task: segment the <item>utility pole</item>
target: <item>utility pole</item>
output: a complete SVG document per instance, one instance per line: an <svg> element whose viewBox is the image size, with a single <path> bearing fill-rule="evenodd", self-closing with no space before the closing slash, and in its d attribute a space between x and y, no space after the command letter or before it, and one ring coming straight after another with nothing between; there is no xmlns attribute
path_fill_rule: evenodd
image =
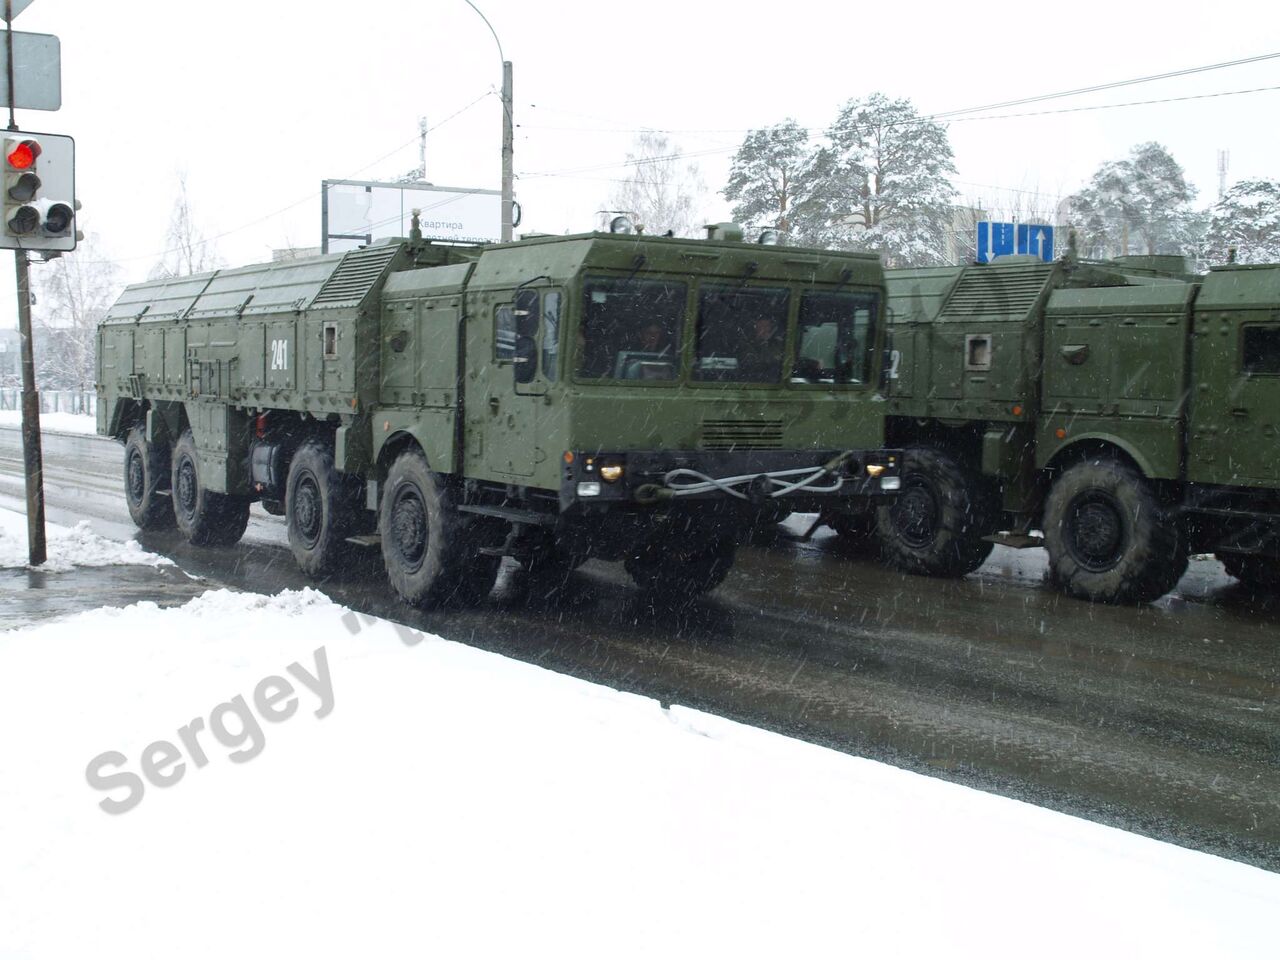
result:
<svg viewBox="0 0 1280 960"><path fill-rule="evenodd" d="M427 118L424 116L419 118L419 151L420 155L419 180L426 182L426 159L427 145L426 141L429 128L428 127Z"/></svg>
<svg viewBox="0 0 1280 960"><path fill-rule="evenodd" d="M32 336L29 262L27 252L19 246L14 250L16 275L22 385L22 435L30 564L36 567L47 560L44 498L42 476L42 453L39 420L39 395L36 389ZM18 131L15 119L16 98L13 18L26 4L15 5L14 0L4 0L3 11L5 22L5 65L8 93L9 131ZM32 159L33 164L39 154L38 147Z"/></svg>
<svg viewBox="0 0 1280 960"><path fill-rule="evenodd" d="M18 315L21 345L22 403L22 436L29 546L29 561L32 566L43 564L47 560L45 521L45 507L42 476L42 450L39 420L40 404L35 382L30 301L30 280L28 256L24 250L15 250Z"/></svg>
<svg viewBox="0 0 1280 960"><path fill-rule="evenodd" d="M502 155L501 242L510 242L513 238L514 202L513 179L513 101L512 62L503 60L503 87L502 91L503 121Z"/></svg>

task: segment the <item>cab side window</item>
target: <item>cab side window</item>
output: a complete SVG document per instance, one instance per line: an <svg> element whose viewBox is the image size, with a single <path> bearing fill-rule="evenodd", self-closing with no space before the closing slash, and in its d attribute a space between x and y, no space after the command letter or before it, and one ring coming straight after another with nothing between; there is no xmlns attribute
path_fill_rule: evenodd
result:
<svg viewBox="0 0 1280 960"><path fill-rule="evenodd" d="M496 307L494 333L494 360L511 361L515 356L516 334L516 324L513 304L503 304Z"/></svg>
<svg viewBox="0 0 1280 960"><path fill-rule="evenodd" d="M557 291L549 291L543 295L542 308L543 325L542 340L542 374L547 380L554 381L558 375L558 349L560 324L561 294Z"/></svg>

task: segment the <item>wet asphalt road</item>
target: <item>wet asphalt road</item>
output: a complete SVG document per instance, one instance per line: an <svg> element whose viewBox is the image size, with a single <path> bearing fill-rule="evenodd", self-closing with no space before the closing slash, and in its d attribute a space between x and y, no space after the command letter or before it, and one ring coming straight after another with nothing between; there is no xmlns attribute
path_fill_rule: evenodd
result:
<svg viewBox="0 0 1280 960"><path fill-rule="evenodd" d="M602 684L711 711L839 749L1280 871L1280 601L1252 597L1212 560L1196 560L1175 593L1149 608L1101 607L1066 599L1043 586L1043 552L999 549L979 572L957 582L907 578L846 553L824 528L809 544L797 541L804 522L795 517L744 550L724 587L683 610L656 608L632 587L619 565L588 563L566 596L551 601L530 594L518 568L505 567L494 595L479 609L425 614L400 605L383 581L375 550L367 565L321 585L334 599L356 609ZM46 484L50 520L67 524L86 518L105 536L134 537L121 492L121 447L99 439L45 434ZM184 570L218 584L261 591L306 585L288 552L282 522L255 509L245 541L233 548L198 551L169 534L138 537L148 549L171 556ZM0 428L0 505L22 509L22 478L18 431ZM0 600L15 617L58 609L56 577L46 577L46 593L14 594L30 575L0 581ZM155 583L152 598L180 602L200 587L174 574ZM141 584L100 602L132 602L148 590ZM93 589L90 571L78 574L81 589Z"/></svg>

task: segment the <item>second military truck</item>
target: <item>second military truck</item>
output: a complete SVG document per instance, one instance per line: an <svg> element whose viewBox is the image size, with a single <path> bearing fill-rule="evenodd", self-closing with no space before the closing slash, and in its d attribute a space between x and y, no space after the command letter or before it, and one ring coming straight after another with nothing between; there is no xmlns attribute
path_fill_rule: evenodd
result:
<svg viewBox="0 0 1280 960"><path fill-rule="evenodd" d="M733 225L718 225L705 241L604 232L473 247L426 242L417 236L331 256L233 269L128 287L99 327L98 430L125 443L125 493L135 522L145 528L174 524L194 544L230 544L241 538L252 501L285 518L291 549L304 571L319 575L339 565L354 541L379 539L389 579L400 596L414 605L477 599L489 593L504 555L537 572L560 576L588 557L622 561L642 588L690 595L712 589L725 577L742 534L755 520L791 510L864 511L897 490L899 457L883 448L883 271L874 257L746 243Z"/></svg>
<svg viewBox="0 0 1280 960"><path fill-rule="evenodd" d="M912 572L955 577L979 566L997 541L1020 547L1043 543L1049 554L1050 578L1069 593L1091 600L1147 601L1172 589L1186 569L1190 552L1215 552L1231 574L1254 584L1276 586L1280 574L1280 266L1227 266L1194 276L1180 257L1129 257L1083 263L1070 254L1056 263L1011 256L986 265L888 271L892 342L887 440L906 449L902 497L877 513L879 544L892 562ZM847 537L866 537L872 524L869 516L830 518Z"/></svg>

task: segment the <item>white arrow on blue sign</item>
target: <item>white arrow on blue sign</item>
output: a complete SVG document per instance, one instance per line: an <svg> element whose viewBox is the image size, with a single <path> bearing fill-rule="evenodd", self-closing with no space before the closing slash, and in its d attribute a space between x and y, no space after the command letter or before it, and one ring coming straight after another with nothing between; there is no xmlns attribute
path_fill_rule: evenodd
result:
<svg viewBox="0 0 1280 960"><path fill-rule="evenodd" d="M1052 262L1054 246L1053 238L1054 228L1047 225L980 221L976 223L977 235L976 261L980 263L987 263L999 256L1015 254L1030 254L1046 262Z"/></svg>

